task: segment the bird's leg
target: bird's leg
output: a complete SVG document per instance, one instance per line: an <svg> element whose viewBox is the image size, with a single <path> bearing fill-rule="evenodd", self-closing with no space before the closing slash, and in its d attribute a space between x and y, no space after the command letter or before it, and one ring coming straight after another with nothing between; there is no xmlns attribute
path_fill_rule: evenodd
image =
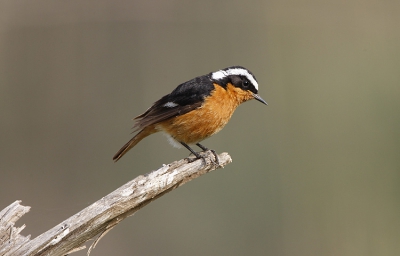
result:
<svg viewBox="0 0 400 256"><path fill-rule="evenodd" d="M215 158L215 161L218 166L219 164L219 160L218 156L214 150L212 149L209 151L211 151ZM209 150L208 148L204 146L199 143L196 143L196 145L202 149L204 151L205 151Z"/></svg>
<svg viewBox="0 0 400 256"><path fill-rule="evenodd" d="M184 142L180 142L183 146L189 150L192 154L196 156L196 158L194 159L188 159L189 164L190 163L196 160L202 158L200 159L204 159L204 157L203 157L198 153L196 152L185 143Z"/></svg>
<svg viewBox="0 0 400 256"><path fill-rule="evenodd" d="M208 148L204 146L199 143L196 143L196 145L202 149L204 151L210 150Z"/></svg>

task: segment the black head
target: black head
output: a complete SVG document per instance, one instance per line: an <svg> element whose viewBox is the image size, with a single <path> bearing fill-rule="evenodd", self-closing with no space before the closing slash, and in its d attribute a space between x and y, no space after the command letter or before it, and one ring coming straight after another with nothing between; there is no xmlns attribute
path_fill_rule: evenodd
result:
<svg viewBox="0 0 400 256"><path fill-rule="evenodd" d="M267 104L258 94L258 84L256 79L254 75L247 69L243 67L239 66L233 66L211 73L210 76L212 80L213 80L226 89L226 85L229 83L238 88L242 89L242 90L251 92L254 98L255 99L267 105Z"/></svg>

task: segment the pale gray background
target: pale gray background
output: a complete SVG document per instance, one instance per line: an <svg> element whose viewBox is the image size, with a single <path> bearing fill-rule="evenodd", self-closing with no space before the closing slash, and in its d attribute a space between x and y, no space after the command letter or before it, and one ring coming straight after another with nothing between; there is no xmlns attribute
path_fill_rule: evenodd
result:
<svg viewBox="0 0 400 256"><path fill-rule="evenodd" d="M153 102L186 80L232 65L243 65L255 73L260 85L260 95L270 104L266 107L255 100L240 106L225 130L203 143L219 152L228 151L234 162L224 169L202 177L167 195L143 209L110 232L99 244L91 255L275 255L290 256L329 255L352 256L357 255L400 256L400 116L400 4L399 0L367 1L299 1L295 0L249 1L115 1L107 0L85 1L0 1L0 171L0 209L18 199L33 208L18 224L28 224L23 234L37 236L133 178L188 155L186 150L172 149L161 133L147 138L116 164L110 158L130 137L131 118L143 112ZM82 252L73 255L87 255Z"/></svg>

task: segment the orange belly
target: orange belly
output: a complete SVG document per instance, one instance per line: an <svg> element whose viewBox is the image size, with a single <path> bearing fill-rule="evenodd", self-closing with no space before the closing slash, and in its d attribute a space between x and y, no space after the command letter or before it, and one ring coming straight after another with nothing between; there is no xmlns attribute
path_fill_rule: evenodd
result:
<svg viewBox="0 0 400 256"><path fill-rule="evenodd" d="M167 133L176 140L188 144L195 144L207 138L220 131L228 122L237 106L244 101L245 101L251 98L241 98L236 94L232 85L228 85L228 91L219 86L215 86L215 89L212 93L212 95L206 98L204 104L199 108L183 115L172 118L161 122L157 124L157 128Z"/></svg>
<svg viewBox="0 0 400 256"><path fill-rule="evenodd" d="M180 142L183 142L187 144L192 144L197 143L211 136L221 130L226 124L230 120L231 115L222 117L210 111L203 108L199 108L186 114L168 120L160 123L157 125L165 132L172 136L171 137Z"/></svg>

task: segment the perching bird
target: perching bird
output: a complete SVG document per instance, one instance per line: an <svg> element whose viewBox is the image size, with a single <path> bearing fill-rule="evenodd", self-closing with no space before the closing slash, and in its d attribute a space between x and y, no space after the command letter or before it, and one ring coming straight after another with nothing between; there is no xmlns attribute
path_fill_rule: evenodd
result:
<svg viewBox="0 0 400 256"><path fill-rule="evenodd" d="M136 122L133 127L138 133L129 141L114 155L113 160L116 162L133 147L144 138L156 132L164 132L173 146L180 147L180 144L187 148L197 159L201 158L200 154L194 151L188 144L195 144L204 151L209 150L199 143L203 140L213 135L218 132L227 124L236 108L242 103L251 99L255 99L267 105L267 104L258 94L258 84L253 74L245 68L240 66L232 66L206 75L200 76L181 84L170 93L157 101L145 112L135 118ZM218 162L218 157L212 149L216 161Z"/></svg>

